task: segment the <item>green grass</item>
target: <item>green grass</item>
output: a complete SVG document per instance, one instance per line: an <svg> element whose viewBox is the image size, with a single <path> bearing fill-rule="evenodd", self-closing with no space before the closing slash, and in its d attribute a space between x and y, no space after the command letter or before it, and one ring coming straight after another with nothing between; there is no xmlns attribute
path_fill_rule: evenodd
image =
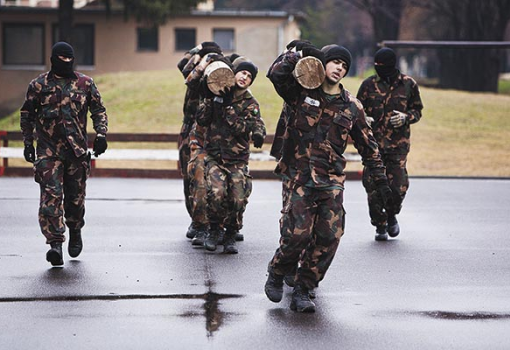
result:
<svg viewBox="0 0 510 350"><path fill-rule="evenodd" d="M500 79L498 83L498 91L501 95L502 94L510 95L510 80L506 80Z"/></svg>
<svg viewBox="0 0 510 350"><path fill-rule="evenodd" d="M412 126L411 150L408 167L410 175L465 176L510 176L510 119L508 115L510 104L510 95L462 92L458 91L421 88L422 98L425 107L422 120L418 123ZM158 133L175 133L179 131L182 118L182 105L185 89L182 76L177 70L167 71L129 72L96 76L95 80L101 92L109 117L109 132ZM281 108L282 102L263 73L259 75L252 89L261 106L261 111L269 134L274 132ZM0 130L19 130L19 111L0 121ZM355 95L362 79L346 78L343 85Z"/></svg>

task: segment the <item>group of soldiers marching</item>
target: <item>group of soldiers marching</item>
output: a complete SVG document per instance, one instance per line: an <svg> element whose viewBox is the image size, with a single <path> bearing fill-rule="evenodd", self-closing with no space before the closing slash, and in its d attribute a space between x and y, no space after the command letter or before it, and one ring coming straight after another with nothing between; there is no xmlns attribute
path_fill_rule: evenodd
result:
<svg viewBox="0 0 510 350"><path fill-rule="evenodd" d="M423 107L416 81L398 70L395 52L387 47L377 51L374 58L375 74L363 81L356 98L340 84L352 65L352 55L345 47L334 44L318 48L307 41L292 40L269 68L267 75L278 94L284 101L270 153L278 161L275 172L282 180L282 204L279 245L269 263L265 294L273 303L282 301L284 283L293 288L290 308L298 312L315 312L315 290L331 265L345 228L345 211L343 205L346 160L343 155L350 138L361 156L364 167L363 184L367 193L371 223L375 226L375 240L384 241L401 233L397 218L409 185L406 166L410 145L410 125L419 121ZM262 148L266 133L258 102L249 90L258 73L258 68L248 58L234 54L226 57L215 42L204 42L185 54L178 66L186 81L183 123L179 139L179 163L183 178L186 208L192 220L186 234L192 244L214 252L220 244L225 254L238 254L236 242L242 240L243 215L252 189L252 181L248 168L251 143L257 148ZM91 154L87 148L86 115L90 111L96 136L92 145L95 157L105 152L107 147L108 117L97 87L90 77L74 71L74 49L68 43L60 42L52 46L51 71L42 74L31 82L22 108L20 122L23 136L25 160L34 164L35 180L40 186L39 224L50 248L45 257L54 266L64 265L62 246L66 225L70 230L68 252L71 257L77 257L83 249L81 230L84 225L86 181L89 175ZM37 138L37 149L32 145Z"/></svg>
<svg viewBox="0 0 510 350"><path fill-rule="evenodd" d="M179 139L179 162L184 184L186 206L192 222L186 234L193 246L202 246L209 251L215 251L218 245L223 245L223 252L229 254L237 254L236 241L241 241L245 238L240 231L243 226L243 217L252 189L252 180L248 170L248 163L251 143L258 148L262 147L266 133L258 102L253 96L249 88L257 76L258 68L246 58L235 54L227 57L223 55L220 47L215 42L204 42L188 52L178 65L184 77L187 85L183 109L184 117Z"/></svg>

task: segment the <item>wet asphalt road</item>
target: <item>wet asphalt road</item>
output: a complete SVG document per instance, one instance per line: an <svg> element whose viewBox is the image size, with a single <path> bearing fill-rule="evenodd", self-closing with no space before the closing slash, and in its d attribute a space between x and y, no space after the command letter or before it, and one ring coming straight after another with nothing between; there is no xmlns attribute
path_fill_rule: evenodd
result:
<svg viewBox="0 0 510 350"><path fill-rule="evenodd" d="M510 180L459 180L413 179L400 220L402 234L397 240L374 242L361 182L347 182L345 195L346 231L334 262L317 292L317 313L297 314L289 310L290 288L280 304L271 303L263 293L267 264L277 246L279 212L281 208L281 184L275 181L256 181L245 217L245 241L239 244L240 255L225 255L192 248L185 236L189 220L184 208L181 180L89 179L84 248L78 259L66 259L65 268L52 268L45 260L46 245L37 227L38 188L31 178L0 178L0 349L264 349L409 349L510 349Z"/></svg>

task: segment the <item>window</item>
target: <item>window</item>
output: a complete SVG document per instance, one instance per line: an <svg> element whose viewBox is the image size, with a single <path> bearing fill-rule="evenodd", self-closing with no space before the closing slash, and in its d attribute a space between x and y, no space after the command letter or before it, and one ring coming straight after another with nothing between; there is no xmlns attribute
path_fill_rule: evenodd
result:
<svg viewBox="0 0 510 350"><path fill-rule="evenodd" d="M234 41L234 30L232 29L213 29L213 41L214 41L221 47L223 51L233 51L235 50Z"/></svg>
<svg viewBox="0 0 510 350"><path fill-rule="evenodd" d="M72 44L74 51L75 55L75 59L76 65L83 66L94 66L95 46L95 33L93 24L78 24L73 27L72 40ZM53 27L53 44L59 41L58 26L56 23Z"/></svg>
<svg viewBox="0 0 510 350"><path fill-rule="evenodd" d="M3 36L2 40L3 44L3 65L45 65L44 38L44 24L22 24L4 23L3 28Z"/></svg>
<svg viewBox="0 0 510 350"><path fill-rule="evenodd" d="M158 36L159 38L158 32L158 28L159 27L155 26L150 28L137 28L137 51L158 51L158 41L159 43Z"/></svg>
<svg viewBox="0 0 510 350"><path fill-rule="evenodd" d="M195 47L196 45L196 30L194 29L177 29L176 27L175 32L175 50L178 51L186 51L191 49Z"/></svg>

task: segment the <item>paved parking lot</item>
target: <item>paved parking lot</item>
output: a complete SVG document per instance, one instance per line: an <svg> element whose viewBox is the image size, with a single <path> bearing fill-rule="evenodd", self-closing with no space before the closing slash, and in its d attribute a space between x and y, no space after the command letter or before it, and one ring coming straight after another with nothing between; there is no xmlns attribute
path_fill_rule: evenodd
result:
<svg viewBox="0 0 510 350"><path fill-rule="evenodd" d="M197 349L259 349L266 348L297 349L319 347L326 349L510 349L510 245L509 238L510 180L413 179L400 221L402 232L399 239L381 243L373 240L364 191L359 181L347 181L345 197L347 216L346 231L334 262L318 290L316 314L298 315L289 309L290 288L280 304L271 303L263 293L267 264L277 246L281 185L275 181L256 180L245 217L245 241L239 244L239 255L225 255L192 248L185 236L189 220L184 207L181 180L91 178L89 182L83 253L76 260L66 257L65 268L52 268L45 260L46 247L37 222L38 188L31 178L1 178L0 183L0 349L141 349Z"/></svg>

